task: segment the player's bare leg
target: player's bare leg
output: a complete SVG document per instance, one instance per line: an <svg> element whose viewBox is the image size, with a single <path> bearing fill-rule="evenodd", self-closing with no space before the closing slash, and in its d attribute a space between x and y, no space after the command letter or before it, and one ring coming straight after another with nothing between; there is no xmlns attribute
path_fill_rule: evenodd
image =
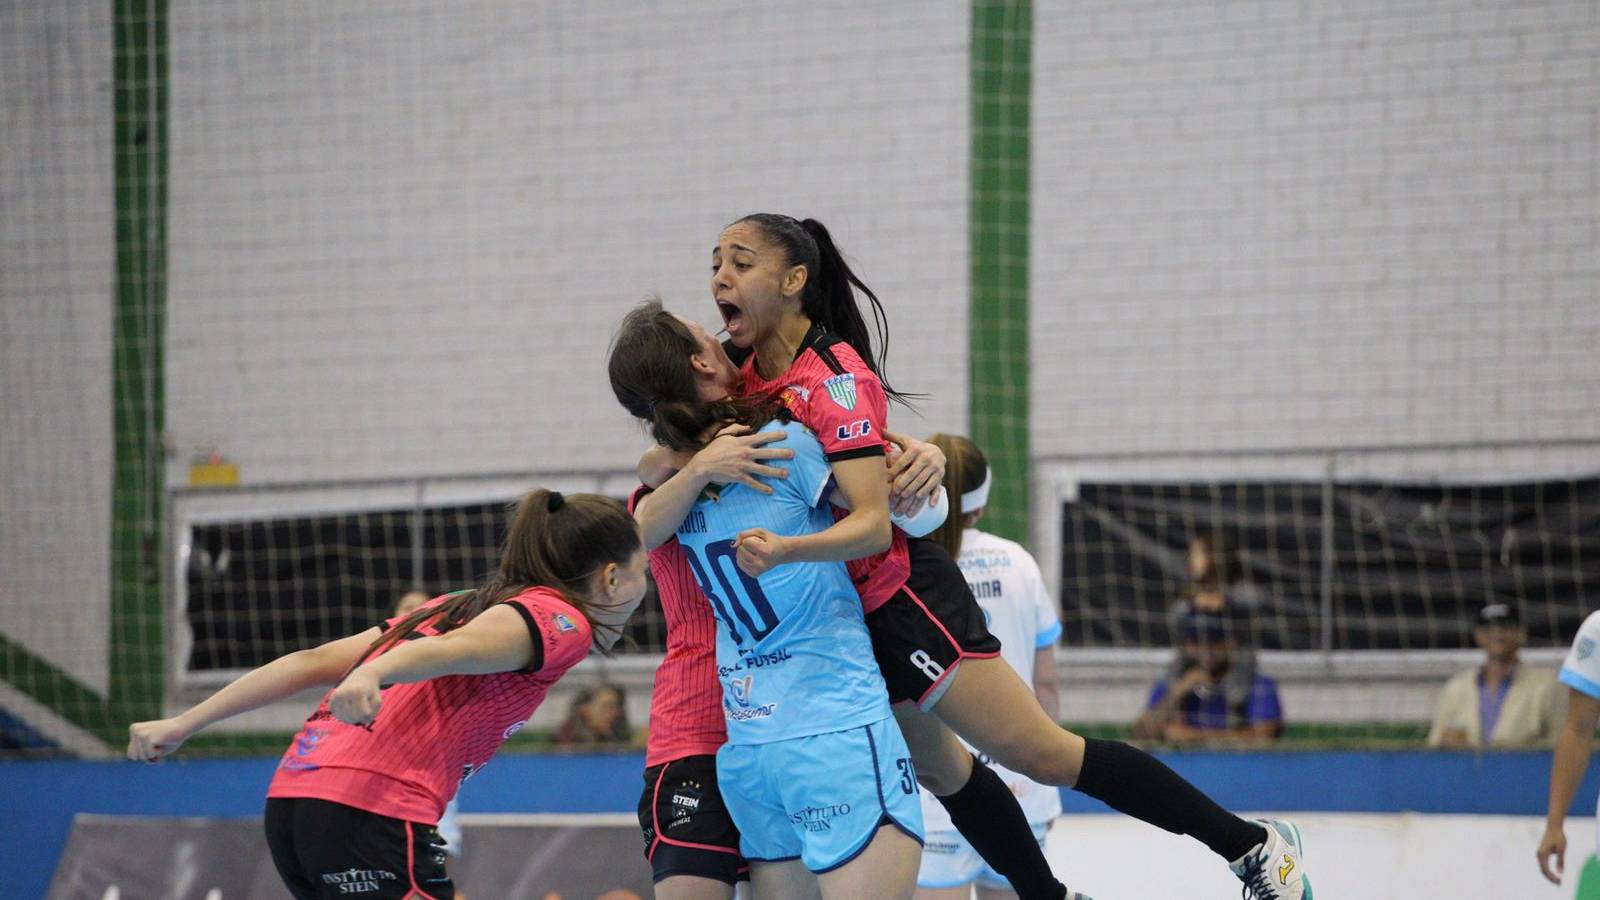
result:
<svg viewBox="0 0 1600 900"><path fill-rule="evenodd" d="M817 877L807 869L801 861L797 859L780 862L751 862L749 887L752 900L820 900L821 895Z"/></svg>
<svg viewBox="0 0 1600 900"><path fill-rule="evenodd" d="M879 828L868 847L852 861L837 869L817 876L824 900L857 900L868 897L890 900L910 900L916 888L916 878L921 858L921 844L894 825L886 825Z"/></svg>
<svg viewBox="0 0 1600 900"><path fill-rule="evenodd" d="M731 900L734 896L734 886L715 879L686 875L677 875L666 878L655 884L654 893L657 900Z"/></svg>

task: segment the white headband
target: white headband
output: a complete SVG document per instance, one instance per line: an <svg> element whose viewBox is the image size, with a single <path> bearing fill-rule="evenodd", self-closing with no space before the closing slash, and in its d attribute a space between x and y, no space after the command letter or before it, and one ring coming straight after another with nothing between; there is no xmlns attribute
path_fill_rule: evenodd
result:
<svg viewBox="0 0 1600 900"><path fill-rule="evenodd" d="M977 489L961 494L961 514L970 513L982 508L986 505L992 482L992 470L986 467L984 479Z"/></svg>

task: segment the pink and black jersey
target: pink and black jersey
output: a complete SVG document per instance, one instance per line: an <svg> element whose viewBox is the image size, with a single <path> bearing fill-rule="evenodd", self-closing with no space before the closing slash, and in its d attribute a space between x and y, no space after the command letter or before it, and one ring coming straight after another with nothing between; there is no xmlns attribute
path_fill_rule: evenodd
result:
<svg viewBox="0 0 1600 900"><path fill-rule="evenodd" d="M503 742L522 727L558 679L587 655L592 637L589 622L555 590L539 586L502 602L519 612L533 640L533 658L525 670L484 675L456 675L386 687L381 708L371 727L343 724L330 714L327 695L293 740L269 786L268 797L322 799L407 821L435 824L462 781L484 765ZM401 641L438 634L432 623L425 623Z"/></svg>
<svg viewBox="0 0 1600 900"><path fill-rule="evenodd" d="M749 352L740 369L746 394L779 394L797 420L814 432L830 463L868 456L883 457L886 453L887 399L880 380L846 341L813 325L787 372L768 382L758 373L755 355ZM875 611L904 585L910 569L905 533L895 527L891 547L883 553L847 564L866 612ZM847 514L838 510L836 518Z"/></svg>
<svg viewBox="0 0 1600 900"><path fill-rule="evenodd" d="M715 753L726 740L726 727L722 707L722 689L717 675L715 656L716 628L712 607L697 583L681 546L675 536L650 552L649 563L667 627L665 658L657 669L652 695L646 767L686 757ZM630 512L650 489L642 486L629 499Z"/></svg>

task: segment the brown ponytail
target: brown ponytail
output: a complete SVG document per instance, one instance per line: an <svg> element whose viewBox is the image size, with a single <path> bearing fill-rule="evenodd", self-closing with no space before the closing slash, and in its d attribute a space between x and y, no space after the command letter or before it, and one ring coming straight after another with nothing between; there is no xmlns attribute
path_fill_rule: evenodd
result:
<svg viewBox="0 0 1600 900"><path fill-rule="evenodd" d="M643 549L634 519L620 502L594 494L564 494L536 488L517 500L496 571L475 589L459 592L438 605L418 609L393 624L371 647L364 658L370 658L431 620L440 634L462 626L489 607L537 586L555 589L589 621L599 647L601 633L617 629L598 623L586 594L590 579L607 564L625 564Z"/></svg>
<svg viewBox="0 0 1600 900"><path fill-rule="evenodd" d="M959 559L963 535L968 518L961 508L961 496L980 487L988 471L987 460L979 447L967 437L939 433L927 438L928 442L938 447L947 458L943 484L949 506L949 512L944 522L929 537L943 546L953 559Z"/></svg>

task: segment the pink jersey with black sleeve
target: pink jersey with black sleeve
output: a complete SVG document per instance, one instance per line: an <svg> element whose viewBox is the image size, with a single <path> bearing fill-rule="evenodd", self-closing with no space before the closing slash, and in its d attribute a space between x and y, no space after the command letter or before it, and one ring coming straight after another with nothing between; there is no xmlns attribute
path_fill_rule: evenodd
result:
<svg viewBox="0 0 1600 900"><path fill-rule="evenodd" d="M845 340L812 326L787 372L770 381L761 377L756 365L756 355L751 352L740 367L746 394L779 394L797 420L815 433L830 463L869 456L882 457L887 453L886 428L887 399L879 379ZM868 614L881 606L903 586L911 570L905 534L895 527L890 548L881 554L847 563L848 570ZM848 514L842 511L835 511L836 519Z"/></svg>
<svg viewBox="0 0 1600 900"><path fill-rule="evenodd" d="M649 552L649 565L667 627L665 657L657 670L652 693L646 767L690 756L714 754L726 740L726 724L722 706L722 687L717 674L715 656L716 626L712 607L698 585L676 536ZM630 512L650 489L640 486L629 499Z"/></svg>
<svg viewBox="0 0 1600 900"><path fill-rule="evenodd" d="M482 767L503 742L522 727L558 679L587 655L592 637L589 622L555 590L539 586L502 602L519 612L534 642L533 658L526 670L485 675L455 675L386 687L381 708L371 727L344 724L330 714L326 695L283 756L268 790L268 797L323 799L406 821L435 824L462 781ZM415 638L439 633L430 622L412 631ZM446 598L440 596L427 605L437 605Z"/></svg>

